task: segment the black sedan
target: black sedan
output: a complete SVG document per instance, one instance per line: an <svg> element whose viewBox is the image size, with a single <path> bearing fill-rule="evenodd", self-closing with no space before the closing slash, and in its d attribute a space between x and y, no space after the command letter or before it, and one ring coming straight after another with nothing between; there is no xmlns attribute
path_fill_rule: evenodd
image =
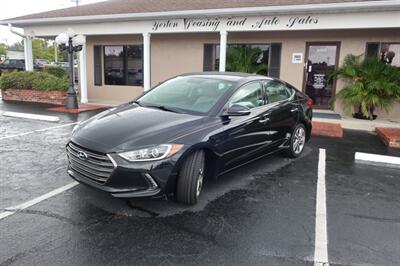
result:
<svg viewBox="0 0 400 266"><path fill-rule="evenodd" d="M249 162L278 151L283 151L287 156L296 157L300 155L311 134L312 103L310 98L287 83L277 79L257 75L234 73L211 73L184 74L168 80L152 89L135 100L103 112L76 126L73 131L71 139L66 148L69 161L68 174L77 181L110 193L114 196L123 198L171 195L175 195L177 201L187 204L194 204L198 201L205 178L214 178Z"/></svg>

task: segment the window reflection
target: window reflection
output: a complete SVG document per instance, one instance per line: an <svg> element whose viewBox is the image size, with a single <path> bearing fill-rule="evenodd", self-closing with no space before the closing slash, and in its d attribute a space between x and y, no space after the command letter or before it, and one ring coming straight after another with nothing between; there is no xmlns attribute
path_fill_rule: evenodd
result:
<svg viewBox="0 0 400 266"><path fill-rule="evenodd" d="M143 54L142 46L138 45L116 45L114 46L104 46L104 60L105 82L106 85L126 85L141 86L143 83L143 69L142 52Z"/></svg>

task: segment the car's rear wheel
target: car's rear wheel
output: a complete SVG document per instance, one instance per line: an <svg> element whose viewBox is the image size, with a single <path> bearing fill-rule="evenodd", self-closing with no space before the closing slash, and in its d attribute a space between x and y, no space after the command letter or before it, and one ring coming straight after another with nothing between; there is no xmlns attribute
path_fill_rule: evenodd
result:
<svg viewBox="0 0 400 266"><path fill-rule="evenodd" d="M202 188L204 180L205 164L205 151L200 150L191 154L183 163L179 172L177 183L176 196L177 201L185 204L192 205L196 204L201 193Z"/></svg>
<svg viewBox="0 0 400 266"><path fill-rule="evenodd" d="M285 155L291 158L295 158L301 155L302 151L303 152L306 141L306 130L304 125L302 124L298 124L295 128L291 137L289 145L289 148L286 150Z"/></svg>

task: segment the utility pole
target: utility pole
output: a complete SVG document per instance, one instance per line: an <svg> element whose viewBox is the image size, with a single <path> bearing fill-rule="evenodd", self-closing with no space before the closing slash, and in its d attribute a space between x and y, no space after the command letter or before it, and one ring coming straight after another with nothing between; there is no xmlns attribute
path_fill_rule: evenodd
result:
<svg viewBox="0 0 400 266"><path fill-rule="evenodd" d="M82 0L72 0L70 1L76 4L76 7L78 7L81 1Z"/></svg>

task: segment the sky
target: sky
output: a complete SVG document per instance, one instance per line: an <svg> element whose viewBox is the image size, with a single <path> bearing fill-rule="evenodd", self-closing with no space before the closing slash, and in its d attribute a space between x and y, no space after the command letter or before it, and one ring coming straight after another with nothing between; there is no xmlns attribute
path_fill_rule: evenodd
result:
<svg viewBox="0 0 400 266"><path fill-rule="evenodd" d="M19 16L35 13L58 9L70 7L76 4L71 0L0 0L0 20L2 20ZM9 45L22 40L16 35L9 32L8 27L4 26L0 26L0 43L5 43ZM103 0L80 0L81 4L88 4L96 2L105 1Z"/></svg>

